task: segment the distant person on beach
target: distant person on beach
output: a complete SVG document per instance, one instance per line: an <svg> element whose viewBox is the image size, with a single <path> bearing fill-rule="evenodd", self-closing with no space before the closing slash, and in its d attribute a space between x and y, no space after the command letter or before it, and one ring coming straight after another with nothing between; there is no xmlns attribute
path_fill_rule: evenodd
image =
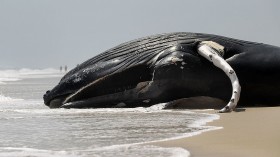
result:
<svg viewBox="0 0 280 157"><path fill-rule="evenodd" d="M65 72L67 72L67 65L65 65L65 69L64 67Z"/></svg>
<svg viewBox="0 0 280 157"><path fill-rule="evenodd" d="M63 69L61 65L60 67L60 72L62 72L62 68Z"/></svg>

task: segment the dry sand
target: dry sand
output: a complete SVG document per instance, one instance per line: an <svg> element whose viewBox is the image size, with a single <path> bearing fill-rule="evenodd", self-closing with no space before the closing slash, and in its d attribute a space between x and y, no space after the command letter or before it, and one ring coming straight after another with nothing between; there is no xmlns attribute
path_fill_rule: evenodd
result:
<svg viewBox="0 0 280 157"><path fill-rule="evenodd" d="M222 126L223 129L207 132L201 134L196 136L174 140L162 142L152 143L155 145L165 147L181 147L186 149L190 151L192 157L280 157L280 107L261 107L259 108L246 108L246 110L241 112L224 113L218 114L221 116L219 120L212 122L206 125L217 126ZM218 111L210 111L210 112L215 113Z"/></svg>

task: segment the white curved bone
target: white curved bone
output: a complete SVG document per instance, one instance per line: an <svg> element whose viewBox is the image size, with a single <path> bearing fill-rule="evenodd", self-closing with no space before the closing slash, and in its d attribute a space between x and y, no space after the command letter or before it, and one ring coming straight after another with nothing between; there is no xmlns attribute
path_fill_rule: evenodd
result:
<svg viewBox="0 0 280 157"><path fill-rule="evenodd" d="M237 76L235 72L229 64L223 59L224 47L220 45L217 43L210 41L203 41L205 42L201 42L198 47L198 53L205 58L211 62L217 67L223 70L230 79L232 84L232 96L230 100L226 106L218 112L231 112L236 106L239 100L240 95L241 91L241 87L238 80Z"/></svg>

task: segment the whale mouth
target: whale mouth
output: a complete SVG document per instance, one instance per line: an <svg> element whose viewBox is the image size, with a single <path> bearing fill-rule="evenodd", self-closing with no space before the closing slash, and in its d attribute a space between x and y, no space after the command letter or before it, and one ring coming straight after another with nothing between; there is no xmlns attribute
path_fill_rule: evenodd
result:
<svg viewBox="0 0 280 157"><path fill-rule="evenodd" d="M52 100L51 100L48 106L50 107L48 108L58 108L62 106L63 104L63 100L64 102L65 98L57 98Z"/></svg>
<svg viewBox="0 0 280 157"><path fill-rule="evenodd" d="M45 96L44 94L44 104L50 108L60 108L63 104L63 103L65 100L70 94L67 94L54 97L50 98L49 97L47 93Z"/></svg>

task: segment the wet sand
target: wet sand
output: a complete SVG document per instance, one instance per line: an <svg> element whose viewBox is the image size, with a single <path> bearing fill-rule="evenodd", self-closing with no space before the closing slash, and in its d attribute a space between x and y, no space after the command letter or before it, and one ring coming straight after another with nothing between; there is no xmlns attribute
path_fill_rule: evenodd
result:
<svg viewBox="0 0 280 157"><path fill-rule="evenodd" d="M190 151L192 157L280 157L280 107L260 107L258 108L243 108L246 109L238 112L226 113L216 113L221 116L219 120L209 123L206 125L217 126L222 126L222 129L206 132L196 136L174 140L162 142L152 143L155 145L165 147L181 147L186 149ZM211 113L215 113L218 111L208 111Z"/></svg>

